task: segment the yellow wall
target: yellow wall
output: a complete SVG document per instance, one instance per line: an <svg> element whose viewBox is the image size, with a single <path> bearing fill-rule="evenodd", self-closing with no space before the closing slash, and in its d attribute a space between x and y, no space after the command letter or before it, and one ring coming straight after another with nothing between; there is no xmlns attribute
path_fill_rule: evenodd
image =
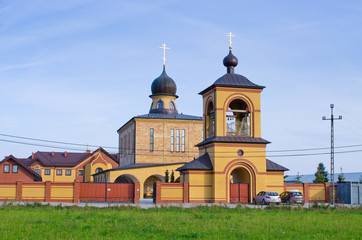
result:
<svg viewBox="0 0 362 240"><path fill-rule="evenodd" d="M32 201L44 201L45 199L45 184L23 184L22 194L22 198L23 200Z"/></svg>
<svg viewBox="0 0 362 240"><path fill-rule="evenodd" d="M74 187L72 186L67 186L57 185L56 183L51 185L51 199L63 200L68 201L72 201L74 196Z"/></svg>
<svg viewBox="0 0 362 240"><path fill-rule="evenodd" d="M7 200L16 200L16 184L0 184L0 199Z"/></svg>
<svg viewBox="0 0 362 240"><path fill-rule="evenodd" d="M183 186L181 185L177 186L163 185L161 189L161 201L183 201Z"/></svg>
<svg viewBox="0 0 362 240"><path fill-rule="evenodd" d="M323 184L319 185L310 184L309 187L309 196L310 202L317 201L325 201L325 189Z"/></svg>
<svg viewBox="0 0 362 240"><path fill-rule="evenodd" d="M157 104L160 100L163 101L164 107L164 109L171 109L170 104L171 101L173 101L175 105L176 111L177 109L175 101L176 97L175 96L163 95L156 95L151 97L153 100L151 108L153 109L157 109Z"/></svg>

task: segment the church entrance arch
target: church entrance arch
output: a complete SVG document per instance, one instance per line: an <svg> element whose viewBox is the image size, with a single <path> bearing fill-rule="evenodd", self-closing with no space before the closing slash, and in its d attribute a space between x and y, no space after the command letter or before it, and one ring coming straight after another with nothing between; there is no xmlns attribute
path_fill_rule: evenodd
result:
<svg viewBox="0 0 362 240"><path fill-rule="evenodd" d="M144 185L144 198L151 198L153 197L153 193L154 189L153 190L154 183L158 181L163 182L165 181L163 176L159 175L152 175L145 180Z"/></svg>
<svg viewBox="0 0 362 240"><path fill-rule="evenodd" d="M231 203L235 203L239 202L242 203L246 203L251 202L252 195L255 184L254 175L252 169L248 165L240 163L232 169L230 169L230 173L229 176L228 181L230 185L230 201Z"/></svg>
<svg viewBox="0 0 362 240"><path fill-rule="evenodd" d="M139 182L137 178L134 176L130 174L124 174L122 175L121 175L118 177L117 178L115 181L115 183L132 183L134 184L135 182Z"/></svg>

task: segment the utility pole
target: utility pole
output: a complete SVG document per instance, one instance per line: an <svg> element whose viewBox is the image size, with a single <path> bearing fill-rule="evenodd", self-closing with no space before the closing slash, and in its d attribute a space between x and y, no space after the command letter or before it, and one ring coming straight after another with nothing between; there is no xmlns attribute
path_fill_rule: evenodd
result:
<svg viewBox="0 0 362 240"><path fill-rule="evenodd" d="M334 120L342 120L342 116L340 114L338 118L334 118L333 112L334 104L330 104L331 112L331 116L330 118L326 118L324 115L322 118L322 120L330 120L331 122L331 150L330 157L331 161L330 174L331 178L330 180L331 184L330 199L330 205L334 205L334 195L335 197L334 190Z"/></svg>

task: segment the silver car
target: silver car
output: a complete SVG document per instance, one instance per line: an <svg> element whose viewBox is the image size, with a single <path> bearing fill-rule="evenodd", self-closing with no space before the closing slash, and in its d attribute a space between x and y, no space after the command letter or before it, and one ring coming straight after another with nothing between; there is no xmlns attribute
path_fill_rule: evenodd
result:
<svg viewBox="0 0 362 240"><path fill-rule="evenodd" d="M261 191L254 197L253 202L255 204L264 204L262 205L268 204L275 203L279 205L281 202L281 198L278 194L277 192L267 191Z"/></svg>

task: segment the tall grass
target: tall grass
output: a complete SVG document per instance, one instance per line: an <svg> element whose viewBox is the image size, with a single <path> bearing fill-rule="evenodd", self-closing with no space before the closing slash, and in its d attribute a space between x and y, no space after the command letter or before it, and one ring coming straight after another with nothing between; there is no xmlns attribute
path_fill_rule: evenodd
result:
<svg viewBox="0 0 362 240"><path fill-rule="evenodd" d="M99 208L88 207L82 208L74 206L70 207L54 206L35 204L29 204L25 206L0 206L0 239L362 239L362 213L361 209L350 209L344 208L340 209L320 208L303 209L299 208L275 208L271 207L254 209L239 207L233 209L217 206L208 207L204 206L192 208L163 207L147 209L141 209L133 207L121 207Z"/></svg>

